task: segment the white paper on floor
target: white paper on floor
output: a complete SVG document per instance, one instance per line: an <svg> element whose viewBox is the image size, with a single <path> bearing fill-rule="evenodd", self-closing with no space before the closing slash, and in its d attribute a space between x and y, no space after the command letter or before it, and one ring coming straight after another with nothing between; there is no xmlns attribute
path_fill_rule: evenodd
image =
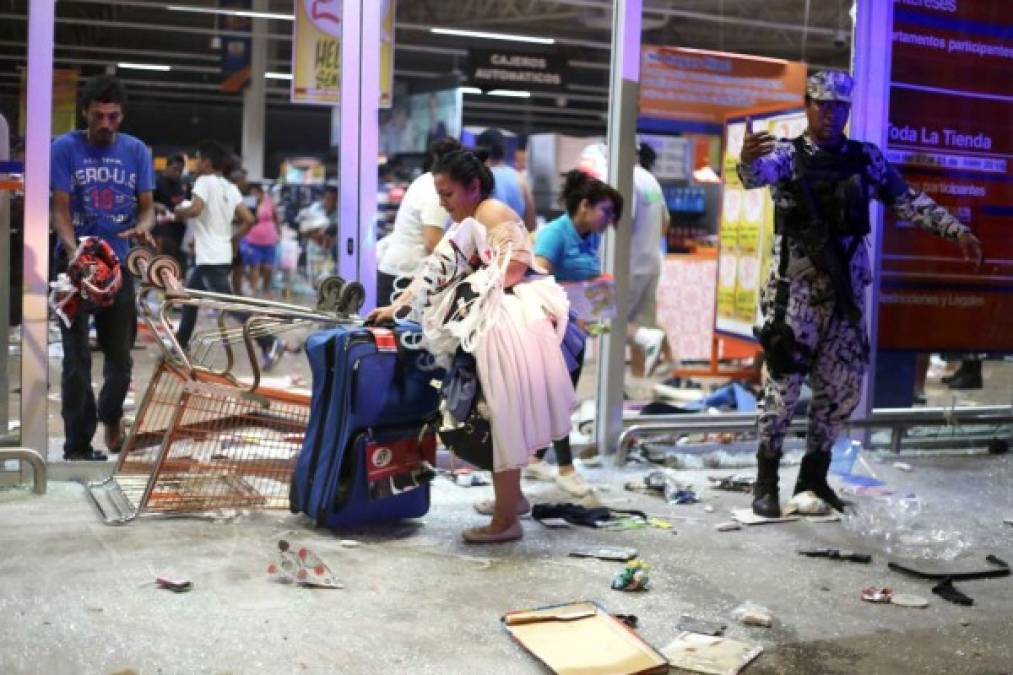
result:
<svg viewBox="0 0 1013 675"><path fill-rule="evenodd" d="M696 672L714 675L736 675L747 665L763 652L763 647L757 644L742 642L723 637L710 636L688 632L681 632L666 646L660 650L672 666Z"/></svg>

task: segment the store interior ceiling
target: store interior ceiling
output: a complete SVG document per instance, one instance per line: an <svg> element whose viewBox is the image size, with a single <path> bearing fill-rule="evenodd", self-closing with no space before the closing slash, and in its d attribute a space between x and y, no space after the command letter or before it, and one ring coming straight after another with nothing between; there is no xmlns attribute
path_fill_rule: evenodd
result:
<svg viewBox="0 0 1013 675"><path fill-rule="evenodd" d="M550 131L583 135L604 134L608 102L612 1L604 0L396 0L395 69L396 86L418 91L458 80L465 86L468 48L513 48L532 53L552 50L568 63L570 78L559 92L537 93L526 99L493 97L486 94L466 95L463 124L470 126L514 126L519 133ZM102 72L115 72L127 82L132 98L162 104L166 110L183 109L195 117L203 107L241 108L242 95L222 92L216 34L224 27L224 16L206 11L220 6L217 0L160 2L153 0L61 0L56 3L55 67L77 68L83 77ZM847 67L850 60L852 0L644 0L643 43L738 53L807 62L811 68ZM295 106L289 103L289 82L279 77L290 72L292 20L293 0L270 0L259 6L255 7L280 16L265 21L268 33L268 110ZM20 67L26 62L27 11L31 0L0 0L0 57L9 65L0 72L0 98L17 101ZM555 45L548 46L433 34L434 26L555 38ZM125 62L170 66L168 71L133 70L116 66ZM182 6L205 11L179 11Z"/></svg>

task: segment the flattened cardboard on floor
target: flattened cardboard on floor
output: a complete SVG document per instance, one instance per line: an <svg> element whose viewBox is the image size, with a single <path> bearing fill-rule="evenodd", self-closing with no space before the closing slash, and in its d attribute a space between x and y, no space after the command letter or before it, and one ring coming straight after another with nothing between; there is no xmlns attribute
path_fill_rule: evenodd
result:
<svg viewBox="0 0 1013 675"><path fill-rule="evenodd" d="M512 612L503 617L504 626L514 639L554 672L563 675L609 675L667 673L669 669L667 660L635 633L591 601L568 604L521 612ZM544 620L509 626L508 617L524 618L528 622L535 616L542 616Z"/></svg>

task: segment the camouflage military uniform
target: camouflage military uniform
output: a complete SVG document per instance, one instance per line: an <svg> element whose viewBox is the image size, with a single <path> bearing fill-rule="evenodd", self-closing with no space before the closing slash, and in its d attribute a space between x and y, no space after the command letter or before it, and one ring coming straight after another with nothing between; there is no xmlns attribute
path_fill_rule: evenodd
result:
<svg viewBox="0 0 1013 675"><path fill-rule="evenodd" d="M804 378L808 377L813 394L808 413L807 453L821 453L823 485L830 458L830 449L842 426L859 402L862 378L868 362L869 341L863 320L851 321L836 309L836 293L829 276L811 263L796 239L789 238L784 249L780 234L775 236L773 262L760 299L762 313L768 319L772 318L782 250L789 253L785 276L790 280L790 293L785 320L794 332L796 342L809 348L810 356L807 371L774 376L765 368L758 430L760 450L758 458L780 458L783 440ZM910 188L873 143L860 143L867 161L864 179L867 200L877 199L892 207L901 219L939 236L954 240L969 229L926 195ZM786 210L799 208L786 182L797 176L797 154L799 146L812 157L818 148L808 136L803 136L803 144L780 139L772 152L757 159L750 165L738 164L737 171L745 188L770 186L775 207ZM855 307L864 315L865 290L872 280L868 249L864 239L853 243L849 237L841 242L843 250L855 244L849 268ZM813 94L813 82L821 73L809 79L809 92ZM843 152L847 142L843 140L839 149ZM847 91L850 96L849 77Z"/></svg>

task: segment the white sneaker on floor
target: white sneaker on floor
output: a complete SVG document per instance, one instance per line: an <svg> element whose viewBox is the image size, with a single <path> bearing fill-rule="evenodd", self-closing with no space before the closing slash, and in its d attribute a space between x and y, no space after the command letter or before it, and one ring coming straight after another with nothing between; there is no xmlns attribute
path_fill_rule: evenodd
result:
<svg viewBox="0 0 1013 675"><path fill-rule="evenodd" d="M646 335L643 347L645 354L644 376L649 377L654 370L662 354L662 347L665 337L664 331L657 329L639 329L645 331Z"/></svg>
<svg viewBox="0 0 1013 675"><path fill-rule="evenodd" d="M523 470L522 475L525 478L550 482L557 479L557 472L556 467L542 460L529 463Z"/></svg>
<svg viewBox="0 0 1013 675"><path fill-rule="evenodd" d="M556 476L555 481L556 486L570 495L576 497L583 497L593 492L593 488L583 477L579 472L574 471L568 474L560 474Z"/></svg>

